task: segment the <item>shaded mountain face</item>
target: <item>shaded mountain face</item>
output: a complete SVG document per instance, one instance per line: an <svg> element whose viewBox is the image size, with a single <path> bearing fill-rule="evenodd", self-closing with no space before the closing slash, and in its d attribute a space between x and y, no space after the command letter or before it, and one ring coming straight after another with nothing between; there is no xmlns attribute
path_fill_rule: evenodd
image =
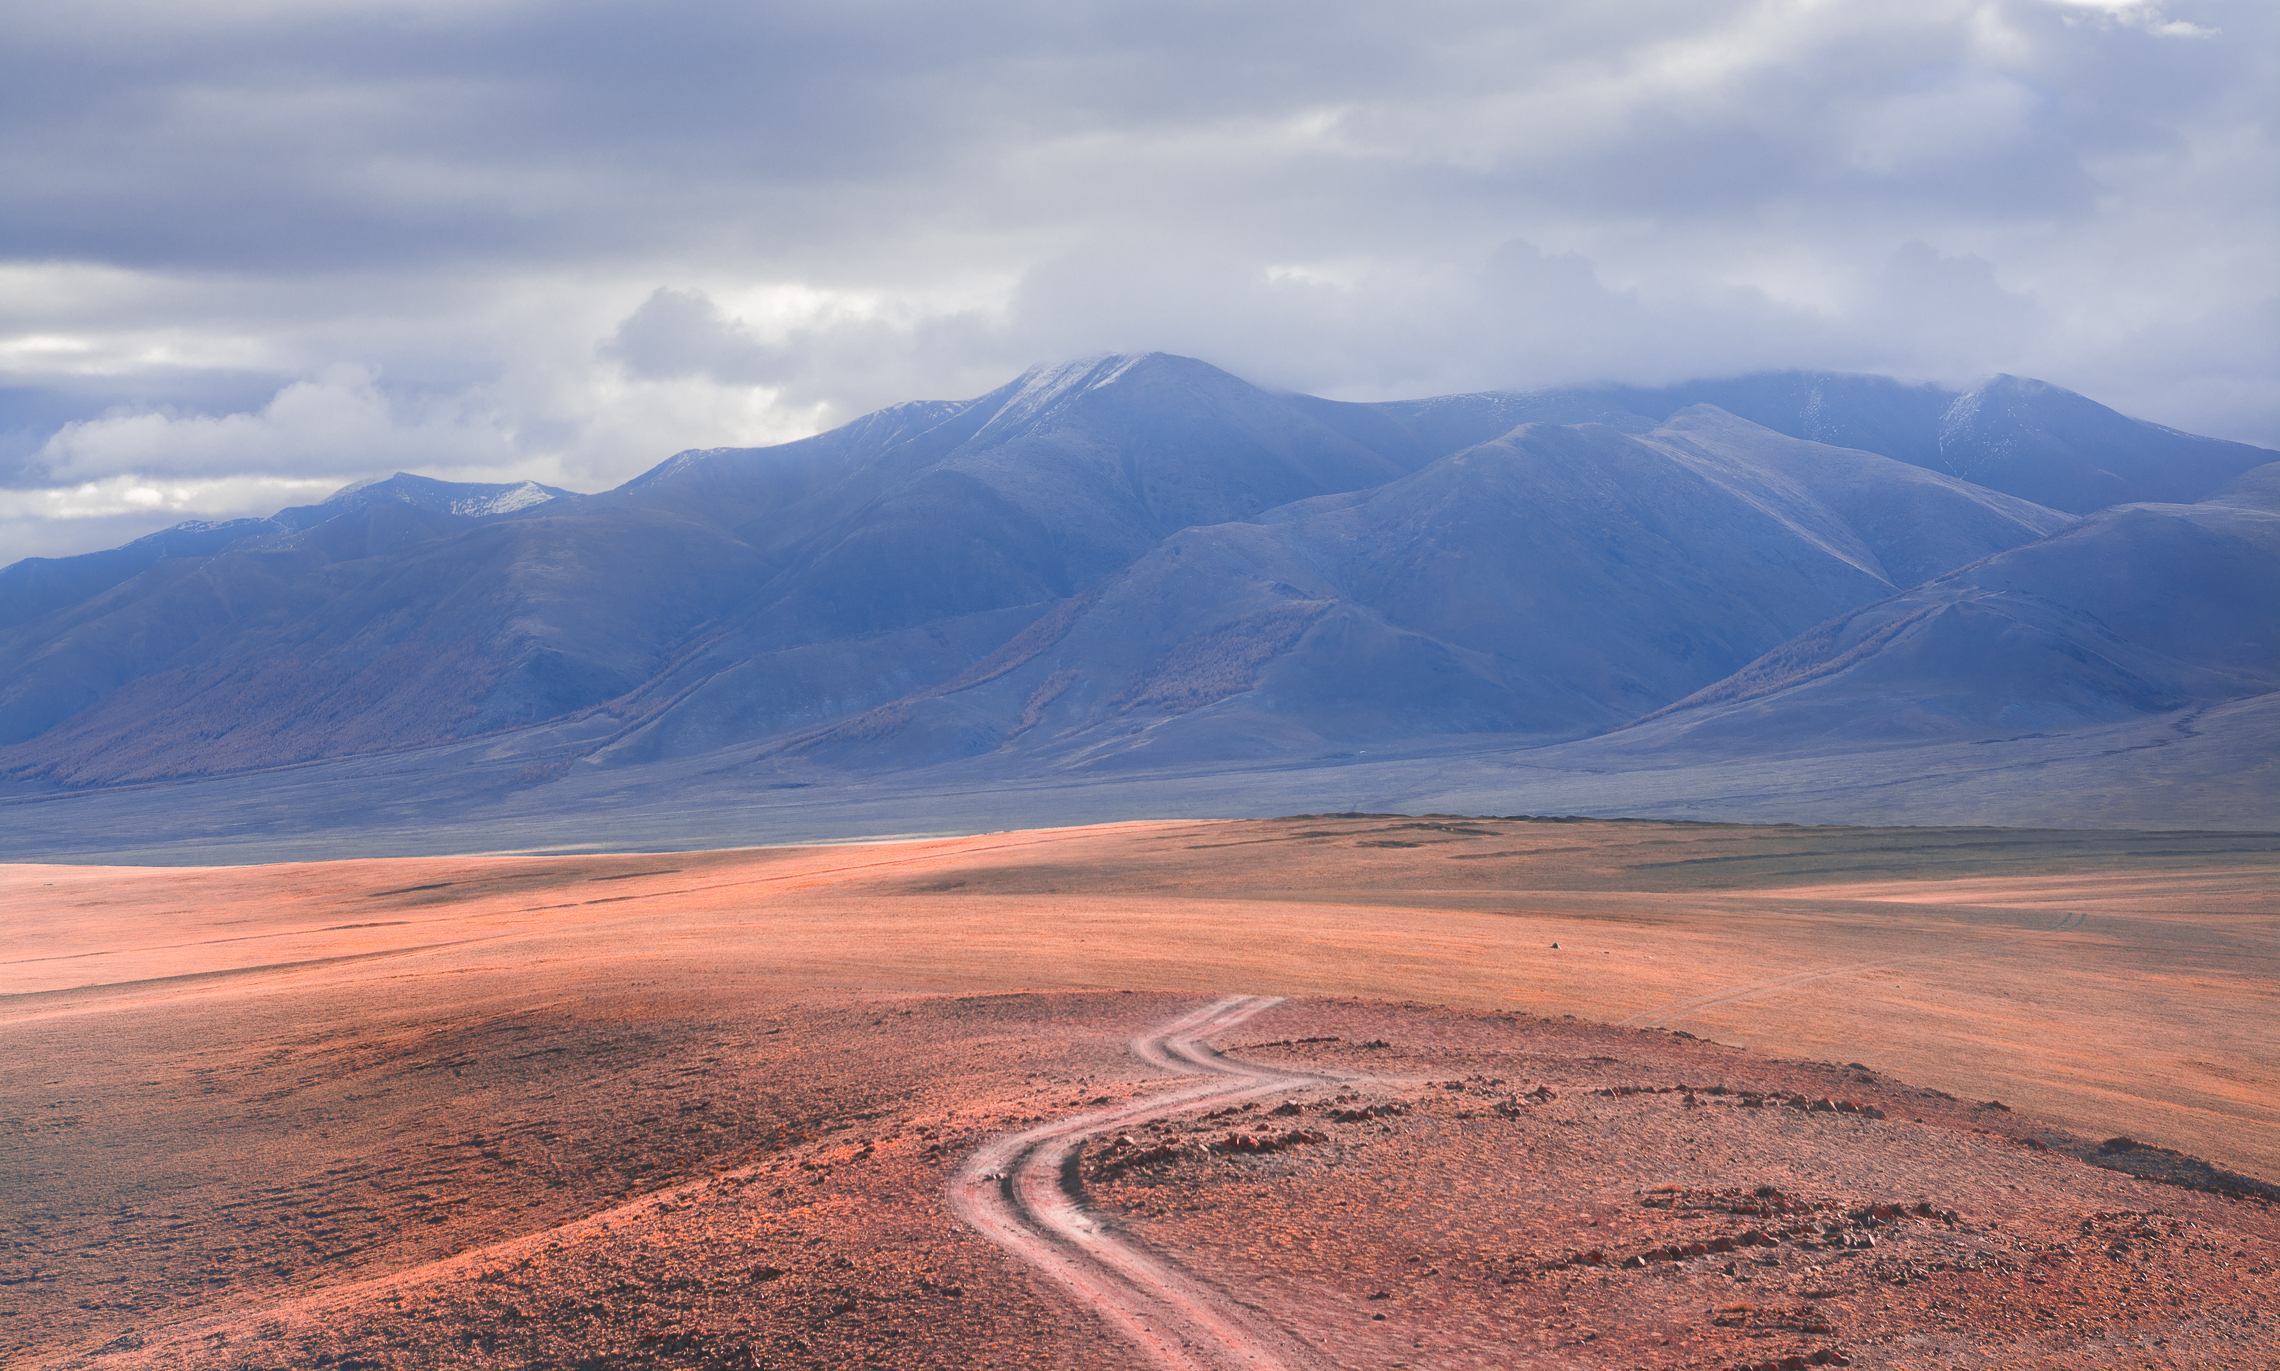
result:
<svg viewBox="0 0 2280 1371"><path fill-rule="evenodd" d="M12 769L79 782L237 769L445 739L552 718L633 693L636 711L749 663L725 683L798 713L863 708L957 673L1062 597L1113 572L1185 524L1242 518L1297 498L1384 482L1404 468L1312 420L1296 406L1196 361L1151 355L1041 368L974 402L901 406L800 444L684 454L607 496L536 501L522 488L465 488L400 476L264 522L195 564L172 565L153 549L123 578L62 606L53 592L0 641L0 738Z"/></svg>
<svg viewBox="0 0 2280 1371"><path fill-rule="evenodd" d="M2135 504L2102 511L2058 535L1994 556L1827 622L1772 651L1729 678L1663 711L1634 730L1680 745L1791 747L1806 739L1915 740L2067 727L2238 699L2280 690L2280 463L2251 472L2208 501L2186 504Z"/></svg>
<svg viewBox="0 0 2280 1371"><path fill-rule="evenodd" d="M1692 391L1607 388L1363 405L1268 393L1192 359L1149 354L1040 368L977 400L902 404L797 444L685 452L611 493L584 497L535 486L467 487L399 475L266 520L183 527L92 557L21 562L0 571L0 772L70 785L196 774L395 749L548 723L600 762L634 763L752 743L887 767L1004 749L1019 764L1093 766L1315 753L1384 738L1476 733L1555 738L1616 726L1708 686L1787 638L1968 562L2064 529L2068 516L1954 477L1941 463L2050 434L2032 469L2086 487L2143 467L2143 441L2201 444L2027 382L1982 403L1941 447L1958 396L1869 378L1776 376L1702 384L1753 413L1708 407ZM2243 469L2233 444L2178 480Z"/></svg>
<svg viewBox="0 0 2280 1371"><path fill-rule="evenodd" d="M167 558L205 558L243 540L271 535L283 530L269 519L248 518L214 522L190 521L112 549L63 558L25 558L0 569L0 632L37 619L49 613L81 603L145 571Z"/></svg>
<svg viewBox="0 0 2280 1371"><path fill-rule="evenodd" d="M862 712L958 676L1067 597L1100 583L1184 527L1246 519L1299 498L1376 486L1403 473L1416 456L1406 447L1387 457L1316 421L1296 399L1269 394L1197 361L1154 354L1041 368L974 402L899 406L819 437L775 448L685 453L591 506L673 510L752 547L760 563L747 598L614 709L642 725L611 754L624 761L685 754Z"/></svg>
<svg viewBox="0 0 2280 1371"><path fill-rule="evenodd" d="M749 550L670 515L638 512L597 519L572 512L554 517L491 523L394 547L388 553L329 562L321 549L232 552L201 560L172 559L86 603L27 625L0 642L11 668L0 682L0 718L19 737L37 734L36 763L57 779L132 778L244 769L334 755L381 750L541 721L625 692L653 675L673 647L731 606L754 568ZM455 516L374 510L355 517L369 524L407 517L447 520Z"/></svg>
<svg viewBox="0 0 2280 1371"><path fill-rule="evenodd" d="M1879 456L1803 443L1702 406L1643 436L1604 426L1531 424L1370 491L1300 501L1250 521L1182 530L1100 589L1038 624L1022 660L797 740L793 746L853 764L904 766L1006 747L1061 766L1152 766L1319 751L1332 746L1454 732L1567 738L1617 725L1723 677L1766 649L1846 607L1872 602L1939 569L2028 542L2074 523L2071 517ZM618 745L658 755L642 735ZM670 712L644 733L672 729Z"/></svg>
<svg viewBox="0 0 2280 1371"><path fill-rule="evenodd" d="M1942 416L1939 433L1942 466L1963 478L2081 514L2125 502L2190 502L2199 500L2244 471L2270 459L2264 449L2199 437L2129 418L2074 393L2030 379L2005 376L1958 398Z"/></svg>
<svg viewBox="0 0 2280 1371"><path fill-rule="evenodd" d="M0 631L90 599L170 558L203 558L231 548L283 548L297 535L332 525L314 541L343 551L360 542L370 555L416 529L443 533L464 525L402 515L430 514L472 522L508 514L575 493L533 482L506 484L454 483L399 472L390 478L347 486L319 504L284 509L269 518L187 522L106 551L65 558L28 558L0 568ZM377 509L377 520L358 517Z"/></svg>
<svg viewBox="0 0 2280 1371"><path fill-rule="evenodd" d="M779 568L734 633L771 647L849 633L890 632L940 618L1060 599L1120 568L1181 527L1245 519L1298 498L1379 485L1410 468L1313 420L1302 407L1196 361L1153 354L1040 368L997 391L962 405L902 406L817 438L776 448L687 453L602 500L628 506L663 507L706 519L759 550Z"/></svg>

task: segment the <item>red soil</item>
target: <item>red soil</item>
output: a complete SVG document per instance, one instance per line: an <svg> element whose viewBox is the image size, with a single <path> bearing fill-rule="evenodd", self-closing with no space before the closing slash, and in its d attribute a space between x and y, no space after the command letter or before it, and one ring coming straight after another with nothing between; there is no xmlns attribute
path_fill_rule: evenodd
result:
<svg viewBox="0 0 2280 1371"><path fill-rule="evenodd" d="M0 1267L0 1360L11 1366L1110 1366L1142 1364L1115 1331L959 1222L944 1194L961 1161L994 1136L1178 1085L1125 1050L1131 1036L1227 990L1300 995L1242 1028L1233 1056L1344 1080L1086 1146L1084 1200L1146 1248L1286 1331L1325 1365L1730 1365L1831 1351L1859 1365L2272 1365L2280 1223L2269 1200L2141 1179L2113 1166L2257 1190L2158 1151L2097 1147L2118 1132L2273 1178L2271 844L2256 839L1319 820L1231 825L1149 825L896 846L609 858L473 858L202 871L11 867L0 874L11 926L0 1047L10 1249ZM1777 1240L1625 1269L1621 1262L1755 1230ZM1748 1104L1749 1091L1865 1103L1885 1116Z"/></svg>

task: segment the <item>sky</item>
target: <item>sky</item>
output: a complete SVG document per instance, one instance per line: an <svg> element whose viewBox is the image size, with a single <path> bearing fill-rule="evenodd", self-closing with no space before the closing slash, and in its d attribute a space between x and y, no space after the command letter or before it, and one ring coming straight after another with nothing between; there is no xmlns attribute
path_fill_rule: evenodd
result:
<svg viewBox="0 0 2280 1371"><path fill-rule="evenodd" d="M834 5L598 0L77 0L70 6L10 3L0 67L0 562L104 548L179 521L267 513L389 471L604 490L685 448L785 442L898 401L976 396L1040 361L1155 348L1201 357L1260 384L1358 400L1807 367L1965 385L1998 371L2035 376L2183 429L2280 447L2280 7L2263 0L2036 0L1285 3L845 0Z"/></svg>

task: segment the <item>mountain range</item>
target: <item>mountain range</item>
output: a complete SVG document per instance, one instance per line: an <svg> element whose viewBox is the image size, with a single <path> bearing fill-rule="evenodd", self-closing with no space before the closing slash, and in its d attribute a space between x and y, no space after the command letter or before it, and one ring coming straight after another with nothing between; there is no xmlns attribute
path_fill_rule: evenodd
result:
<svg viewBox="0 0 2280 1371"><path fill-rule="evenodd" d="M480 747L512 761L518 794L598 773L694 763L725 793L790 773L921 784L930 776L1117 778L1349 764L1355 758L1597 746L1637 761L1657 748L1742 756L1963 742L2172 714L2270 695L2280 683L2280 454L2140 422L2046 383L2003 376L1965 393L1871 377L1792 373L1648 388L1605 386L1362 405L1268 391L1196 360L1151 353L1040 367L978 400L903 404L795 444L683 452L609 493L452 484L399 474L266 519L183 525L114 550L0 568L0 773L18 798Z"/></svg>

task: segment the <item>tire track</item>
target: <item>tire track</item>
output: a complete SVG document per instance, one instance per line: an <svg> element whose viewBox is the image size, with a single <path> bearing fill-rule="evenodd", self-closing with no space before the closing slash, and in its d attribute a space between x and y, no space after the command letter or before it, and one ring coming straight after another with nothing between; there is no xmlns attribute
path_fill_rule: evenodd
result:
<svg viewBox="0 0 2280 1371"><path fill-rule="evenodd" d="M1056 1282L1134 1344L1155 1365L1180 1371L1307 1371L1322 1364L1309 1350L1235 1299L1126 1241L1080 1205L1072 1176L1078 1148L1091 1136L1118 1128L1338 1078L1282 1071L1224 1058L1201 1040L1226 1031L1280 1001L1271 997L1235 996L1213 1003L1156 1027L1132 1041L1131 1051L1154 1066L1206 1079L1118 1107L1088 1112L993 1141L974 1153L951 1183L949 1198L957 1215L977 1231Z"/></svg>

